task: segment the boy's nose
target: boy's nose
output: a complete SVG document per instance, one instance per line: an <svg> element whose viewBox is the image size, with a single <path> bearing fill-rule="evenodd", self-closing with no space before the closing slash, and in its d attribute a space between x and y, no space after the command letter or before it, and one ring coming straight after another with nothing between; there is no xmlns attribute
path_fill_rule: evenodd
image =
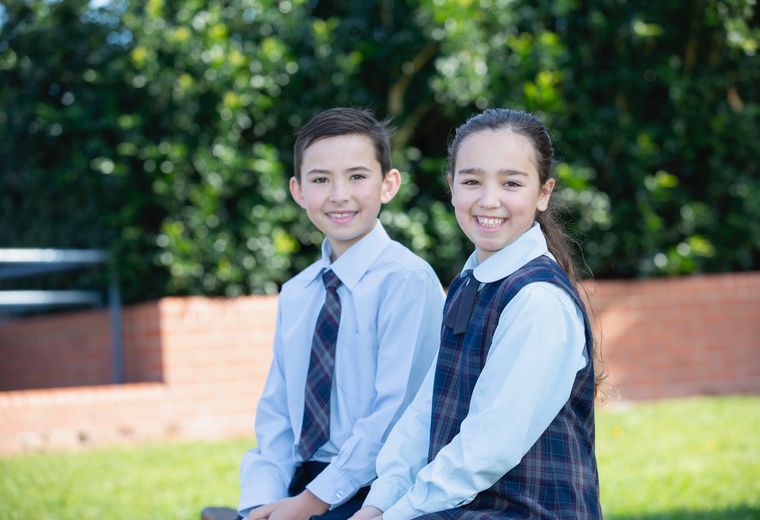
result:
<svg viewBox="0 0 760 520"><path fill-rule="evenodd" d="M332 201L344 201L348 199L348 194L349 192L347 183L339 181L333 182L332 189L330 195Z"/></svg>

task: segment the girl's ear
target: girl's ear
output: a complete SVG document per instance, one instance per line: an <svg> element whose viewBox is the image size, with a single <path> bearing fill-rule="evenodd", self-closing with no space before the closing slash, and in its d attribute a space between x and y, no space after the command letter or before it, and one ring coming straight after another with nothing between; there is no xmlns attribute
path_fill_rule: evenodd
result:
<svg viewBox="0 0 760 520"><path fill-rule="evenodd" d="M294 200L301 208L305 209L305 200L302 191L300 182L294 176L290 178L289 185L290 193Z"/></svg>
<svg viewBox="0 0 760 520"><path fill-rule="evenodd" d="M452 199L453 199L453 178L451 174L447 174L446 177L447 182L448 186Z"/></svg>
<svg viewBox="0 0 760 520"><path fill-rule="evenodd" d="M384 205L392 200L400 189L401 178L400 173L397 169L392 169L384 176L381 187L381 201Z"/></svg>
<svg viewBox="0 0 760 520"><path fill-rule="evenodd" d="M548 207L549 200L555 185L555 179L549 178L540 189L539 197L537 203L537 211L545 211Z"/></svg>

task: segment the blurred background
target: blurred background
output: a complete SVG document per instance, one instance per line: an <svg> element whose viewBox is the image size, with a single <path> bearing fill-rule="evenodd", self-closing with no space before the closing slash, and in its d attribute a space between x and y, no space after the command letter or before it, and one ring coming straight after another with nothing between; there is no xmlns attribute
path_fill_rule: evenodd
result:
<svg viewBox="0 0 760 520"><path fill-rule="evenodd" d="M253 443L252 418L269 363L278 287L316 257L321 237L287 193L295 134L310 117L331 106L361 106L394 123L394 164L403 172L402 192L380 215L391 235L428 260L446 286L472 249L456 225L445 188L445 149L453 128L486 107L506 106L536 112L550 128L557 150L555 201L562 202L566 227L579 244L579 262L599 328L607 382L597 408L597 451L605 516L617 520L731 520L760 519L760 95L760 9L755 0L421 0L417 1L225 0L0 0L0 519L53 518L195 519L207 505L235 505L238 463ZM86 290L87 302L17 306L22 290ZM38 249L67 249L59 256Z"/></svg>
<svg viewBox="0 0 760 520"><path fill-rule="evenodd" d="M333 105L368 107L395 122L394 162L405 173L403 191L381 217L391 234L430 261L445 284L457 272L471 249L455 225L443 185L445 149L451 130L469 116L486 107L505 106L535 111L545 120L558 146L557 172L569 230L581 241L587 273L599 278L633 278L750 270L760 266L760 141L757 137L760 118L760 12L754 0L642 1L613 0L559 1L482 0L381 1L153 0L132 3L122 0L5 0L0 5L0 247L106 248L116 261L126 303L170 295L228 295L275 293L279 284L312 261L321 238L291 200L287 191L295 132L314 114Z"/></svg>

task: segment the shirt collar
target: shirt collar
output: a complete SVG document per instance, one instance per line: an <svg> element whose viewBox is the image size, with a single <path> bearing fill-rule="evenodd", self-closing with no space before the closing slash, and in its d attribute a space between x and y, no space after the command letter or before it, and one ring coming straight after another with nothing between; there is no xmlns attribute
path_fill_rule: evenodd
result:
<svg viewBox="0 0 760 520"><path fill-rule="evenodd" d="M472 269L475 277L480 283L490 283L505 278L533 259L545 254L550 256L545 237L539 225L536 221L529 229L514 241L490 256L481 263L477 259L477 252L473 252L465 263L463 270Z"/></svg>
<svg viewBox="0 0 760 520"><path fill-rule="evenodd" d="M330 261L332 251L328 238L323 239L320 260L316 262L313 278L307 283L310 284L319 278L324 270L331 269L340 279L343 285L352 290L369 268L372 263L377 259L385 248L391 243L391 239L378 219L376 225L366 236L351 246L339 257L334 262Z"/></svg>

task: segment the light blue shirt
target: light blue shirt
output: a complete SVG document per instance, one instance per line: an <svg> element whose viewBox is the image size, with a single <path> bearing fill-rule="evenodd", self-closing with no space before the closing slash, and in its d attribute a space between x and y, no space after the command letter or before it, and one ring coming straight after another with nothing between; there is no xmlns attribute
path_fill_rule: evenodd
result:
<svg viewBox="0 0 760 520"><path fill-rule="evenodd" d="M444 292L430 265L389 237L379 221L370 233L330 264L331 251L328 240L323 241L322 258L283 285L279 298L272 365L257 410L255 425L258 448L247 451L241 464L241 493L238 509L242 514L254 506L270 503L288 496L288 487L296 468L302 461L297 448L301 430L306 379L314 327L325 298L325 291L321 276L323 270L332 269L342 282L338 290L342 308L337 344L331 400L330 439L311 459L330 463L325 470L306 487L318 497L334 507L343 503L374 479L376 456L391 427L416 393L438 349Z"/></svg>
<svg viewBox="0 0 760 520"><path fill-rule="evenodd" d="M472 501L479 492L488 488L518 463L554 419L569 398L576 373L586 366L585 335L582 313L563 290L550 283L538 282L526 285L507 305L500 316L484 368L473 390L469 411L457 435L437 455L431 463L427 464L435 367L431 367L418 394L391 432L377 459L378 477L364 503L384 511L383 520L403 520L464 505ZM474 252L463 268L473 268L474 277L483 284L504 278L538 256L551 256L539 225L535 224L514 242L479 264Z"/></svg>

